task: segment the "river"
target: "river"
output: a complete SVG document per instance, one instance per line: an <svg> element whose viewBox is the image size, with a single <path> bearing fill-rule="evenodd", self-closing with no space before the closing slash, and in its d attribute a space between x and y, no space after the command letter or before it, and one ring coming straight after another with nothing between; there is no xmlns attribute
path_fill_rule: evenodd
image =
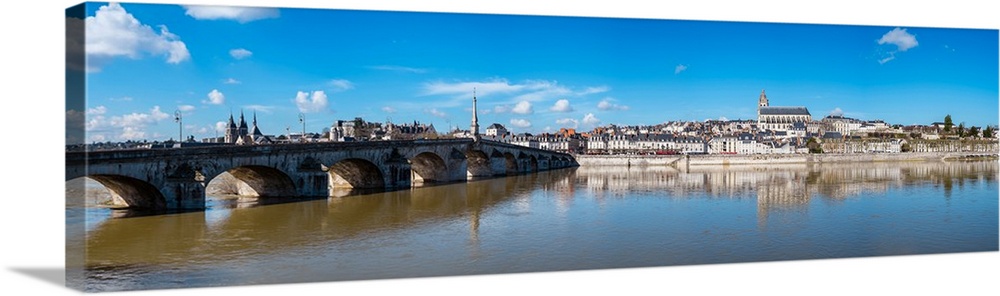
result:
<svg viewBox="0 0 1000 296"><path fill-rule="evenodd" d="M306 200L239 200L210 197L206 211L153 215L97 207L67 208L69 247L86 247L86 258L74 251L66 255L79 260L83 278L66 280L89 291L105 291L480 274L807 259L988 251L998 251L998 165L996 161L964 162L953 161L753 166L699 166L683 172L670 167L584 167L395 191Z"/></svg>

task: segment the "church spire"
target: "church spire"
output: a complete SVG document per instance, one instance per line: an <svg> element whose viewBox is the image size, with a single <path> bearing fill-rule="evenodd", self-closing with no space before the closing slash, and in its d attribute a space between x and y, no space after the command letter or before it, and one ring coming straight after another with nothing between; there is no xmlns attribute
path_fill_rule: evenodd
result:
<svg viewBox="0 0 1000 296"><path fill-rule="evenodd" d="M228 123L228 127L231 128L235 128L236 126L234 120L234 118L232 113L231 111L230 117Z"/></svg>
<svg viewBox="0 0 1000 296"><path fill-rule="evenodd" d="M244 116L244 112L241 108L241 113L239 127L241 130L245 130L247 127L247 125Z"/></svg>
<svg viewBox="0 0 1000 296"><path fill-rule="evenodd" d="M472 122L470 127L473 137L478 140L479 136L479 128L477 112L477 104L476 91L474 87L473 105L472 116Z"/></svg>

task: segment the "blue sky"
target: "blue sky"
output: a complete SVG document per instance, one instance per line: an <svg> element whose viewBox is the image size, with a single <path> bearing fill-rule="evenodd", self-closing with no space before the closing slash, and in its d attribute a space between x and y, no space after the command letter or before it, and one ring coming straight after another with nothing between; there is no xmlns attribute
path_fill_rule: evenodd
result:
<svg viewBox="0 0 1000 296"><path fill-rule="evenodd" d="M955 121L978 126L998 123L998 31L912 27L782 24L731 22L685 21L328 10L91 3L86 10L87 64L69 63L69 68L86 70L86 106L67 106L87 115L88 141L177 138L176 110L183 113L185 134L200 138L218 135L217 125L242 111L249 117L256 111L261 129L266 135L300 131L299 114L305 114L307 132L319 132L336 120L360 117L373 121L433 123L440 131L453 126L468 129L473 88L478 94L481 126L498 122L517 132L538 133L571 126L583 131L604 124L653 124L671 120L754 119L758 94L765 88L773 106L806 106L816 119L834 112L866 120L879 119L898 124L928 124L950 114Z"/></svg>

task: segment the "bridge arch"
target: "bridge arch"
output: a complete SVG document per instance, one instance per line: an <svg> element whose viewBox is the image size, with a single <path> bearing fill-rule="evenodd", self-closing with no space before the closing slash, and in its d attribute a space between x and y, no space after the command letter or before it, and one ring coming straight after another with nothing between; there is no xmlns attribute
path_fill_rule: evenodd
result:
<svg viewBox="0 0 1000 296"><path fill-rule="evenodd" d="M538 159L535 155L531 155L529 158L528 166L529 172L538 172L539 170L539 164Z"/></svg>
<svg viewBox="0 0 1000 296"><path fill-rule="evenodd" d="M215 193L259 197L288 197L297 195L296 187L289 175L278 169L266 166L254 165L245 165L232 168L215 176L207 183L207 187Z"/></svg>
<svg viewBox="0 0 1000 296"><path fill-rule="evenodd" d="M506 161L506 174L509 175L518 174L519 170L517 159L514 154L513 154L509 152L504 152L503 155Z"/></svg>
<svg viewBox="0 0 1000 296"><path fill-rule="evenodd" d="M465 153L467 160L467 172L469 177L492 176L493 172L491 165L491 161L485 152L478 150L470 150Z"/></svg>
<svg viewBox="0 0 1000 296"><path fill-rule="evenodd" d="M99 183L106 188L111 195L113 206L122 207L144 209L166 209L166 200L161 192L153 185L145 181L130 177L118 175L95 174L86 176L86 177Z"/></svg>
<svg viewBox="0 0 1000 296"><path fill-rule="evenodd" d="M357 158L349 158L338 162L329 167L330 179L330 188L337 188L379 189L385 189L385 181L382 173L378 166L368 160Z"/></svg>
<svg viewBox="0 0 1000 296"><path fill-rule="evenodd" d="M415 183L430 183L439 182L447 180L447 166L443 158L432 152L423 152L409 159L411 167L412 177L412 181Z"/></svg>

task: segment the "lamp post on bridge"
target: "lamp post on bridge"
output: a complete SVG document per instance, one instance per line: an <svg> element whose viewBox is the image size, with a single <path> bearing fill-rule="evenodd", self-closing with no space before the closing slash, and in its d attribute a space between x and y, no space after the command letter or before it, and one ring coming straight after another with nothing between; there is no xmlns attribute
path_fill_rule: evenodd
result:
<svg viewBox="0 0 1000 296"><path fill-rule="evenodd" d="M302 125L302 133L300 137L300 141L304 143L306 141L305 138L305 122L304 117L305 119L304 113L299 113L299 120Z"/></svg>

